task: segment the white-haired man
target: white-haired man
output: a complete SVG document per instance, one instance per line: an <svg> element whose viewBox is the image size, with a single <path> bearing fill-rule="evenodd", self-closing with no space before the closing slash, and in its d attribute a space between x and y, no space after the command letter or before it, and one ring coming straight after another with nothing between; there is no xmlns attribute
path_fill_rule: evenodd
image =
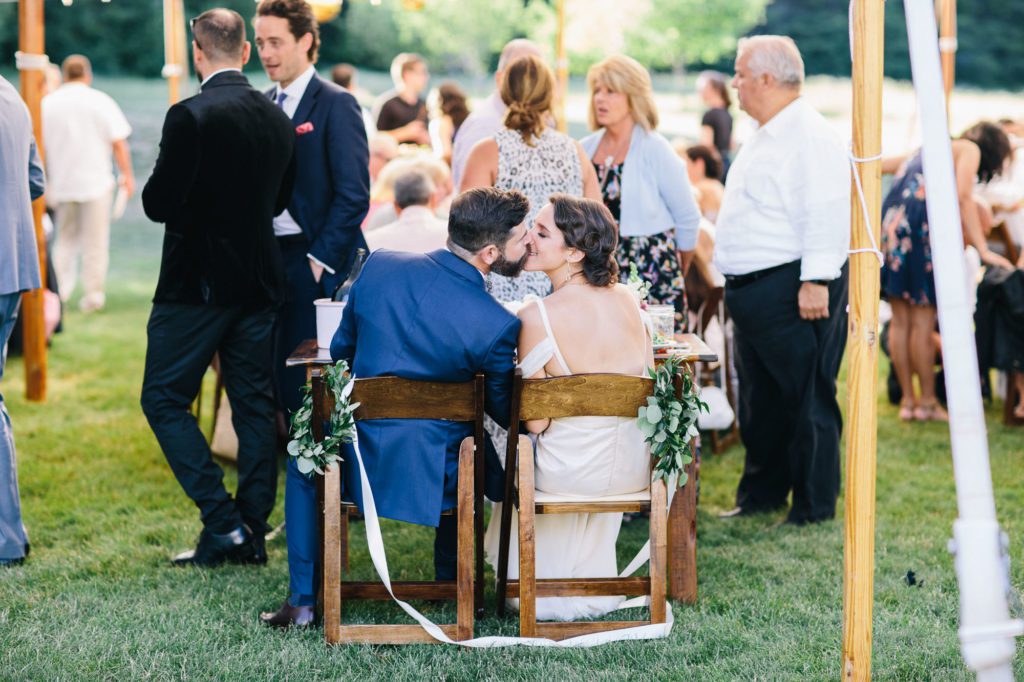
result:
<svg viewBox="0 0 1024 682"><path fill-rule="evenodd" d="M528 39L514 39L505 45L500 55L495 76L495 90L482 102L477 105L459 128L453 143L451 166L454 185L457 189L461 184L462 175L470 153L475 144L481 140L490 137L503 128L507 107L501 99L500 91L505 69L509 63L521 57L531 55L542 57L540 48Z"/></svg>
<svg viewBox="0 0 1024 682"><path fill-rule="evenodd" d="M805 67L795 43L786 36L756 36L739 41L733 83L742 109L758 122L757 131L747 140L731 166L716 228L715 264L726 277L726 301L736 328L736 360L740 383L740 431L746 450L745 468L737 490L737 508L722 516L735 516L768 511L784 506L791 491L793 502L786 522L799 525L833 518L840 484L839 448L842 420L836 397L836 378L846 341L847 259L850 223L850 173L844 144L838 133L800 96Z"/></svg>

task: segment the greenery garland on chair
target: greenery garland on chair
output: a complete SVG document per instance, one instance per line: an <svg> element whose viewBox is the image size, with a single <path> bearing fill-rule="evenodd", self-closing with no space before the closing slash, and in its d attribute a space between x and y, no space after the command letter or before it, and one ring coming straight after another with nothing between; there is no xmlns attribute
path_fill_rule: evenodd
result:
<svg viewBox="0 0 1024 682"><path fill-rule="evenodd" d="M318 443L314 441L312 427L313 401L312 388L308 385L304 387L305 396L301 408L292 415L291 424L292 440L288 443L287 450L289 455L296 458L299 471L305 475L314 471L322 476L330 465L343 461L340 453L341 443L351 443L355 437L355 425L354 412L360 405L349 401L354 385L354 377L350 376L347 362L342 360L333 365L324 366L323 380L333 393L335 406L329 418L329 427L322 441Z"/></svg>
<svg viewBox="0 0 1024 682"><path fill-rule="evenodd" d="M655 462L653 469L653 479L669 479L674 474L678 475L679 486L685 485L688 477L684 467L693 461L692 440L698 433L696 422L700 411L708 411L708 405L700 399L699 390L690 373L681 371L683 360L679 357L674 356L667 359L657 367L647 370L655 383L654 395L647 398L649 405L639 408L638 425L651 449ZM674 376L681 374L682 385L681 396L675 395Z"/></svg>

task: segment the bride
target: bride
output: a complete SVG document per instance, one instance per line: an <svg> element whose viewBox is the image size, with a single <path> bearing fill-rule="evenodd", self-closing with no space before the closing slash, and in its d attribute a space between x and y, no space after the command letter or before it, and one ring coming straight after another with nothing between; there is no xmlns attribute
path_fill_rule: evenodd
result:
<svg viewBox="0 0 1024 682"><path fill-rule="evenodd" d="M617 283L618 269L614 256L618 238L615 221L601 202L555 194L535 218L535 247L527 259L525 270L544 272L552 282L553 293L542 299L530 296L518 314L522 322L519 343L520 368L527 379L589 373L613 373L644 376L653 363L651 339L635 297L625 285ZM526 422L526 429L536 435L536 489L547 493L585 497L625 494L644 490L650 485L650 455L634 417L573 417ZM622 519L622 513L582 513L535 516L536 578L616 577L616 542ZM623 597L567 597L537 599L537 618L543 620L575 620L598 617L618 607ZM489 563L498 563L500 505L492 516L485 544ZM509 555L509 578L518 578L517 533L513 530ZM519 522L513 511L513 529ZM519 600L508 600L515 609Z"/></svg>

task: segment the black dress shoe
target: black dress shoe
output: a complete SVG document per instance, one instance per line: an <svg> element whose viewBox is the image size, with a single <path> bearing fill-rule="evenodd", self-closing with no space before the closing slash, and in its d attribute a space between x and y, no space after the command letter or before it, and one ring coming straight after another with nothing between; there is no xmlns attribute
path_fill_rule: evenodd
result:
<svg viewBox="0 0 1024 682"><path fill-rule="evenodd" d="M25 560L25 557L21 557L17 558L5 559L0 559L0 568L9 567L13 567L18 566L23 564Z"/></svg>
<svg viewBox="0 0 1024 682"><path fill-rule="evenodd" d="M264 612L260 614L260 621L265 625L277 628L287 628L291 627L302 628L313 626L315 619L315 610L313 606L291 606L287 598L277 612Z"/></svg>
<svg viewBox="0 0 1024 682"><path fill-rule="evenodd" d="M179 554L172 559L172 563L177 566L215 567L226 562L245 564L266 564L265 549L261 554L251 530L245 524L228 533L220 534L204 529L201 534L196 548Z"/></svg>

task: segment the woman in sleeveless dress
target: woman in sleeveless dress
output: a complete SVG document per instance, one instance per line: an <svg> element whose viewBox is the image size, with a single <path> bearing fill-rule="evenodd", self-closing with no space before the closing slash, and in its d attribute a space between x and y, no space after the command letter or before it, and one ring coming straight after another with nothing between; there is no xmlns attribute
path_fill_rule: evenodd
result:
<svg viewBox="0 0 1024 682"><path fill-rule="evenodd" d="M518 189L527 196L531 206L526 222L531 228L538 212L552 194L559 193L601 199L596 173L579 144L567 136L548 127L554 90L555 79L548 66L536 56L528 55L515 60L507 67L500 94L508 110L504 121L505 127L494 136L480 141L471 149L463 176L460 191L482 186L492 186L502 189ZM533 272L510 278L491 273L488 278L491 293L499 302L522 301L527 294L546 295L550 290L550 284L541 272Z"/></svg>
<svg viewBox="0 0 1024 682"><path fill-rule="evenodd" d="M520 368L528 379L587 373L614 373L641 376L654 364L651 340L637 301L626 285L618 284L618 268L614 255L618 239L615 222L607 208L599 202L556 194L535 218L535 249L527 259L525 270L544 273L554 289L544 300L532 296L519 312L522 325L519 343ZM527 422L527 430L537 435L535 485L539 492L565 496L592 497L632 493L644 490L650 485L650 454L634 417L573 417ZM537 515L535 525L537 578L616 577L616 544L622 513ZM623 597L593 597L540 598L537 602L537 616L543 620L574 620L597 617L617 608ZM496 563L499 546L500 507L495 509L485 542L489 562ZM517 535L513 531L509 557L509 578L518 578ZM509 600L514 609L518 600Z"/></svg>

